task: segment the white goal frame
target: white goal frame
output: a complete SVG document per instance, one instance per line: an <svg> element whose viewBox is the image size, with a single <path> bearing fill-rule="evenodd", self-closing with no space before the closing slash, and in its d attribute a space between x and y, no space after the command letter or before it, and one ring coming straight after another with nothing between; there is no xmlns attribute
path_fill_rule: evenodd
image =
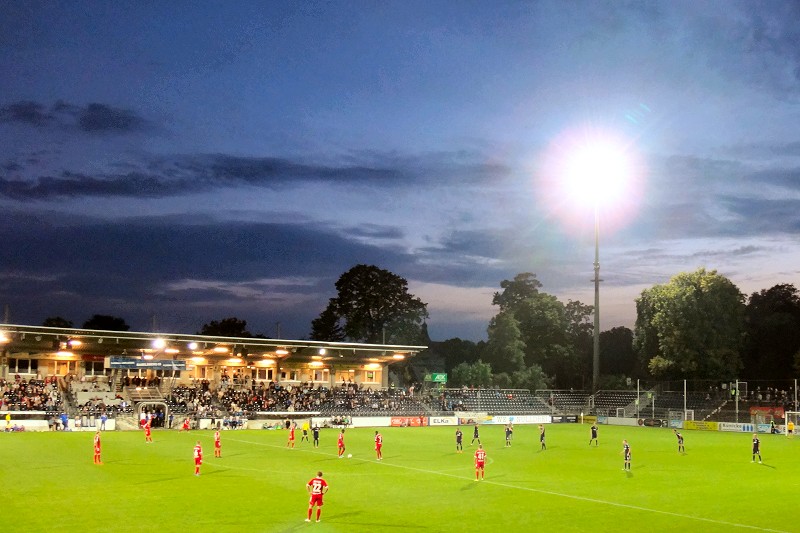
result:
<svg viewBox="0 0 800 533"><path fill-rule="evenodd" d="M788 429L788 425L790 421L794 424L794 433L796 434L798 430L798 422L800 422L800 412L796 411L786 411L785 413L784 428L783 433L787 436L789 436Z"/></svg>

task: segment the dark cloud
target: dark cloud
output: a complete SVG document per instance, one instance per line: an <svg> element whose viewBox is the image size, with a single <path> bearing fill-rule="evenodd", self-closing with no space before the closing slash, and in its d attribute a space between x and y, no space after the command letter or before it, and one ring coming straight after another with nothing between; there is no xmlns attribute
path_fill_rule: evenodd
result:
<svg viewBox="0 0 800 533"><path fill-rule="evenodd" d="M720 234L734 236L738 235L763 236L779 233L786 234L797 234L800 230L800 199L792 198L774 199L728 196L719 199L740 222L736 224L720 224Z"/></svg>
<svg viewBox="0 0 800 533"><path fill-rule="evenodd" d="M90 132L102 132L107 131L122 132L137 131L145 129L147 122L142 119L132 112L127 110L113 108L102 104L93 103L88 105L85 109L81 110L78 120L78 124L83 131Z"/></svg>
<svg viewBox="0 0 800 533"><path fill-rule="evenodd" d="M347 233L355 237L362 237L374 239L399 239L404 235L403 231L396 227L387 226L376 224L362 224L362 225L348 228Z"/></svg>
<svg viewBox="0 0 800 533"><path fill-rule="evenodd" d="M32 214L20 212L0 213L0 237L4 244L0 252L3 275L0 291L3 301L29 314L25 321L36 323L68 307L72 317L104 312L121 315L126 310L145 317L145 308L163 310L168 309L182 316L199 314L202 320L218 319L222 308L232 312L246 310L266 323L271 313L302 316L304 321L293 335L306 335L311 321L335 293L335 282L339 275L358 263L375 264L404 276L409 276L416 259L412 256L362 243L315 224L287 224L220 222L210 218L158 217L112 222L75 217L64 219L57 213Z"/></svg>
<svg viewBox="0 0 800 533"><path fill-rule="evenodd" d="M0 196L17 200L52 200L68 197L166 197L207 191L212 189L241 186L268 187L284 187L295 183L326 182L345 185L352 184L381 187L419 184L432 185L456 181L461 184L491 179L508 174L506 167L477 163L470 165L462 161L453 161L449 153L427 156L417 159L410 157L399 160L390 154L382 164L373 156L367 164L313 164L279 157L239 157L221 154L188 156L153 159L142 164L141 168L122 173L89 174L66 171L56 176L37 176L25 180L0 177ZM129 168L130 164L114 166Z"/></svg>
<svg viewBox="0 0 800 533"><path fill-rule="evenodd" d="M134 111L113 107L98 103L91 103L84 107L57 100L49 109L43 104L31 101L19 101L0 108L0 123L18 123L41 127L76 128L87 133L129 133L149 130L154 128L152 124L138 115Z"/></svg>
<svg viewBox="0 0 800 533"><path fill-rule="evenodd" d="M792 142L770 143L754 143L740 144L723 147L722 151L726 156L738 158L755 159L770 159L776 157L800 157L800 141L794 141Z"/></svg>
<svg viewBox="0 0 800 533"><path fill-rule="evenodd" d="M45 109L44 105L31 101L22 101L13 103L0 108L0 122L5 123L21 123L40 127L49 125L55 121L55 116Z"/></svg>

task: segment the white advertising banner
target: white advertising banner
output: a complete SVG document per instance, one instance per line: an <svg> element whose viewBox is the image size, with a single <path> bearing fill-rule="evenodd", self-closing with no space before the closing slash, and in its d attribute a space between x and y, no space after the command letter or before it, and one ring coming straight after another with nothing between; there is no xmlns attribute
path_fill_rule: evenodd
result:
<svg viewBox="0 0 800 533"><path fill-rule="evenodd" d="M500 424L504 425L509 424L543 424L551 422L551 415L496 415L491 417L492 418L484 423Z"/></svg>
<svg viewBox="0 0 800 533"><path fill-rule="evenodd" d="M429 418L429 425L434 426L449 426L458 425L458 417L452 417L446 416L438 417L433 416Z"/></svg>
<svg viewBox="0 0 800 533"><path fill-rule="evenodd" d="M750 423L739 423L719 422L719 431L740 432L753 433L755 429L754 425Z"/></svg>
<svg viewBox="0 0 800 533"><path fill-rule="evenodd" d="M634 418L616 417L607 417L607 424L610 425L639 426L638 419Z"/></svg>

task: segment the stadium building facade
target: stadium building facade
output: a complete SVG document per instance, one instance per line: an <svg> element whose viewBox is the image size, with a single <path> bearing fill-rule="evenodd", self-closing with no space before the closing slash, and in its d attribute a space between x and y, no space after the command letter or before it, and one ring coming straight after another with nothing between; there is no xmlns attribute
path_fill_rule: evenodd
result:
<svg viewBox="0 0 800 533"><path fill-rule="evenodd" d="M314 386L331 387L343 382L379 389L389 387L389 366L411 358L426 346L390 345L281 339L228 337L148 332L108 331L73 328L59 328L0 323L0 379L22 379L55 377L107 385L111 392L121 391L124 382L148 382L169 380L177 384L189 384L205 380L214 384L224 381L243 383L274 382L285 386L309 383Z"/></svg>

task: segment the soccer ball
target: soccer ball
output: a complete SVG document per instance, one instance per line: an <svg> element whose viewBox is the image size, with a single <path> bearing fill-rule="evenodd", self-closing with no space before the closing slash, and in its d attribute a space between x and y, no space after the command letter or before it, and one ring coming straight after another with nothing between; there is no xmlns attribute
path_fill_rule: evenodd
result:
<svg viewBox="0 0 800 533"><path fill-rule="evenodd" d="M352 454L348 454L347 457L348 459L352 458Z"/></svg>

